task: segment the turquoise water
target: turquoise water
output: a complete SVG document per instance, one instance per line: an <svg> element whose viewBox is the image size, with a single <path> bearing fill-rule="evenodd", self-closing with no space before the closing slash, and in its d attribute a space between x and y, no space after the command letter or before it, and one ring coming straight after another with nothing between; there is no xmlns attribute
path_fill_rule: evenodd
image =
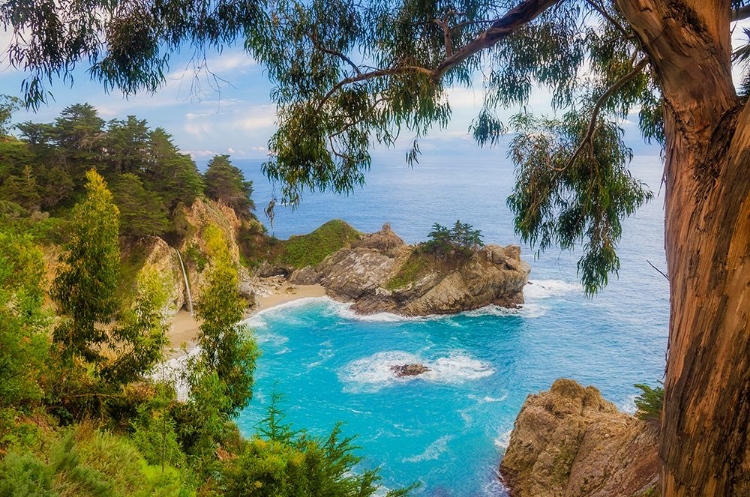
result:
<svg viewBox="0 0 750 497"><path fill-rule="evenodd" d="M668 317L668 284L646 261L664 269L661 202L658 198L626 223L620 251L622 269L606 290L592 300L584 297L574 272L578 254L550 252L535 260L527 247L523 254L533 268L524 308L516 312L491 307L450 317L406 319L390 315L354 316L344 304L325 299L301 301L262 313L249 321L264 353L258 363L254 399L238 420L241 429L249 435L264 413L274 389L285 395L284 408L295 426L323 436L338 421L343 421L345 434L357 434L364 467L380 466L385 486L392 488L420 481L419 495L442 496L505 495L495 473L515 418L527 394L547 389L557 377L569 377L600 388L605 397L624 409L633 410L634 382L654 382L663 376ZM306 197L300 210L278 209L274 231L279 238L309 231L332 217L340 217L364 232L376 230L387 220L408 243L424 239L432 223L450 224L458 218L482 230L488 243L517 243L504 201L513 179L506 164L487 159L475 161L466 175L456 159L433 159L410 171L399 165L375 165L366 188L347 198L324 194ZM633 172L658 190L661 166L658 158L635 158ZM390 372L390 364L423 362L432 370L417 378L395 379ZM273 188L260 177L257 163L238 163L255 182L258 206Z"/></svg>

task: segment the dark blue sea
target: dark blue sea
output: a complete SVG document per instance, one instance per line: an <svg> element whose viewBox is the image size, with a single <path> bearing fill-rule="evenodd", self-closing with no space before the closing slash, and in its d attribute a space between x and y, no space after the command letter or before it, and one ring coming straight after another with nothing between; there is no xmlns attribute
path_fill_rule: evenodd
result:
<svg viewBox="0 0 750 497"><path fill-rule="evenodd" d="M449 317L406 319L391 315L355 316L346 305L323 299L300 301L256 315L250 322L263 353L257 365L254 399L238 420L242 430L250 435L264 413L274 389L285 395L283 405L291 422L320 436L328 433L336 421L343 421L345 435L356 434L363 467L380 467L384 485L390 489L421 481L417 495L442 496L505 495L496 473L516 416L528 394L547 389L556 378L565 377L598 387L606 398L625 410L634 411L635 383L655 383L663 377L668 321L668 283L647 261L664 270L662 197L658 196L626 222L619 251L622 267L603 292L593 298L584 297L575 269L580 252L561 252L555 248L537 257L532 249L523 245L523 257L533 267L523 309L514 312L490 307ZM308 232L328 220L339 217L363 232L377 231L386 221L409 244L424 240L434 222L450 226L458 219L481 230L486 243L519 244L506 203L514 179L512 168L500 152L474 158L425 156L412 170L400 158L375 160L364 188L347 197L330 194L307 194L297 210L277 205L274 226L267 229L280 238ZM662 166L658 156L634 158L631 171L659 194ZM260 162L234 161L254 183L259 214L275 188L260 174ZM394 379L388 366L420 361L432 370L417 378Z"/></svg>

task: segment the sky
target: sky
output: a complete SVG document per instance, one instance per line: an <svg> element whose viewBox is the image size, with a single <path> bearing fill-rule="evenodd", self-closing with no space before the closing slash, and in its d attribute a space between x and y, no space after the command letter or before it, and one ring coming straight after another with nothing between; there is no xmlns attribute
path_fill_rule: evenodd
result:
<svg viewBox="0 0 750 497"><path fill-rule="evenodd" d="M143 93L126 99L119 91L105 93L101 84L91 81L83 68L73 72L73 85L56 80L51 88L54 99L36 112L18 111L14 121L52 122L68 105L87 102L96 108L103 119L123 119L130 115L147 120L150 128L161 127L174 136L175 145L198 161L204 161L216 154L228 154L237 159L266 159L267 143L275 128L276 112L270 98L272 86L262 68L241 49L229 47L221 53L209 54L206 65L217 78L211 79L204 73L196 78L186 55L174 54L164 85L154 94ZM505 151L481 151L468 133L469 125L480 109L482 101L481 83L472 89L456 88L448 91L448 100L453 112L452 120L446 129L436 129L419 142L423 155L468 157ZM0 33L0 94L19 96L24 73L8 66L3 51L9 41L8 33ZM638 155L658 155L658 148L643 144L632 118L622 123L626 133L626 140ZM551 113L548 93L537 89L531 96L528 109L536 113ZM394 150L376 149L373 155L398 156L402 158L414 136L403 135ZM734 38L737 43L744 38L741 29L736 28ZM510 115L515 111L500 113L501 119Z"/></svg>

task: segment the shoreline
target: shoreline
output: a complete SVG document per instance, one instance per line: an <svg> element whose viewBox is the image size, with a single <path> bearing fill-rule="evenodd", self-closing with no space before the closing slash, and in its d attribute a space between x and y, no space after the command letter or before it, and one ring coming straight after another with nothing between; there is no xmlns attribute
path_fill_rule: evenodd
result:
<svg viewBox="0 0 750 497"><path fill-rule="evenodd" d="M165 348L165 360L173 359L191 351L197 346L196 339L199 330L200 322L186 310L181 309L170 320L169 330L167 334L168 344ZM255 295L255 305L247 310L244 317L246 319L266 310L301 299L322 297L326 296L325 288L318 284L314 285L293 285L285 283L267 295Z"/></svg>

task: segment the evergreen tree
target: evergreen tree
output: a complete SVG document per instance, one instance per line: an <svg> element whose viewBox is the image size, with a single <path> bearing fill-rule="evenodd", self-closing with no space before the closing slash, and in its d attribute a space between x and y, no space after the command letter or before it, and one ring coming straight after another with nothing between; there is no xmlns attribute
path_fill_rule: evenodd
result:
<svg viewBox="0 0 750 497"><path fill-rule="evenodd" d="M153 191L145 189L140 178L133 173L126 173L115 177L112 190L115 202L119 209L121 217L120 233L124 235L137 236L158 236L169 230L170 225L167 216L167 212L161 197Z"/></svg>
<svg viewBox="0 0 750 497"><path fill-rule="evenodd" d="M224 203L232 208L241 219L252 219L255 206L251 198L252 192L252 182L245 181L244 176L240 170L231 164L227 155L216 155L209 163L204 176L206 195L210 198Z"/></svg>
<svg viewBox="0 0 750 497"><path fill-rule="evenodd" d="M209 225L204 232L211 265L207 278L207 284L198 303L197 315L202 320L198 341L201 348L201 362L206 371L215 372L225 388L225 394L229 401L223 412L228 417L232 417L248 404L252 396L253 375L258 352L254 341L250 336L246 325L240 324L247 304L238 292L238 279L237 270L232 261L226 241L222 232L215 225Z"/></svg>
<svg viewBox="0 0 750 497"><path fill-rule="evenodd" d="M70 241L65 247L65 251L60 257L60 265L53 283L51 294L60 307L63 319L55 329L54 340L62 345L66 356L80 356L90 361L98 362L102 359L100 347L107 339L107 333L101 324L109 322L117 308L118 302L115 292L119 279L119 266L120 254L118 241L119 221L119 211L102 177L93 170L85 174L88 181L86 185L87 195L84 201L76 205L72 214Z"/></svg>

